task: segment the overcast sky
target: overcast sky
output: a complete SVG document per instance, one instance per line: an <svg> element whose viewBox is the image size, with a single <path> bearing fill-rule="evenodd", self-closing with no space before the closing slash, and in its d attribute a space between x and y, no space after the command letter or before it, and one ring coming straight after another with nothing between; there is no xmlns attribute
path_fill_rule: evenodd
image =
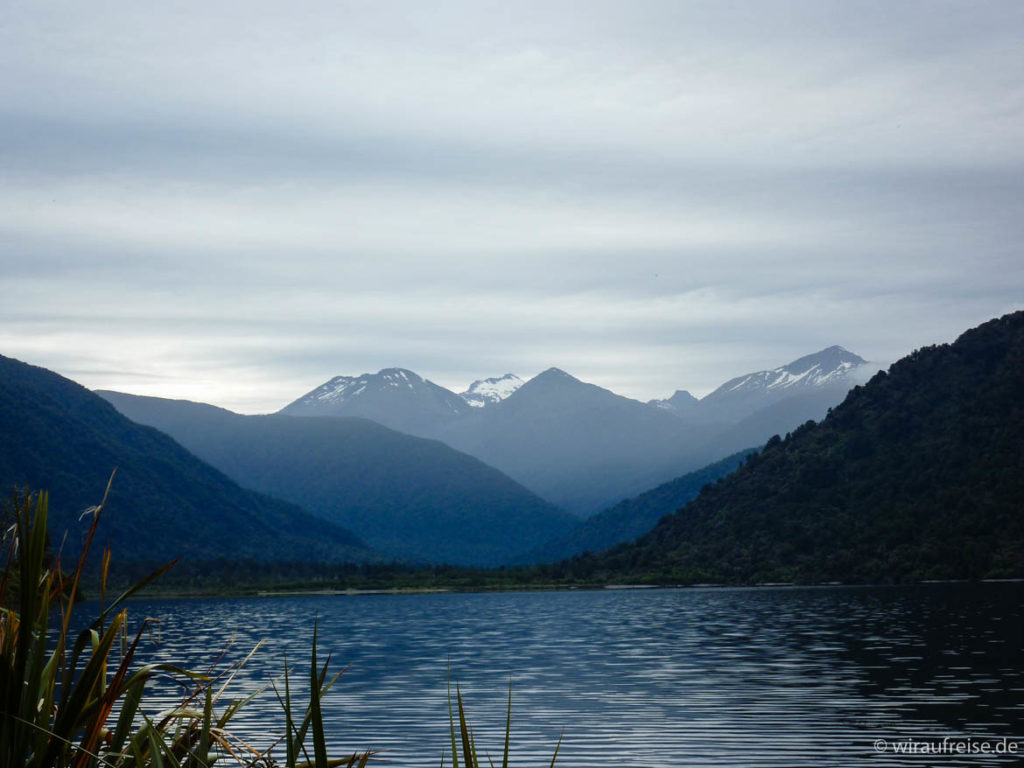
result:
<svg viewBox="0 0 1024 768"><path fill-rule="evenodd" d="M135 2L7 2L0 10L0 353L53 369L90 387L201 400L245 412L273 411L331 377L402 365L459 392L476 378L514 372L526 378L552 365L629 397L665 397L681 387L702 395L727 379L838 343L872 360L891 361L921 345L949 341L969 326L1024 306L1024 2L1002 2L745 2L522 2Z"/></svg>

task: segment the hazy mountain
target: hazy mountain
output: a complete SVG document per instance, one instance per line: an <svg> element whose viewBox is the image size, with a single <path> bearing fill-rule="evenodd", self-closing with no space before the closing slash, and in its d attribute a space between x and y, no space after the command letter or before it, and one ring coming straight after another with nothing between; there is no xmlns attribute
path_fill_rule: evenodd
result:
<svg viewBox="0 0 1024 768"><path fill-rule="evenodd" d="M402 434L365 419L281 416L244 416L208 405L106 392L99 393L131 419L154 426L179 439L184 445L243 485L293 501L354 531L375 548L401 558L471 565L494 565L569 529L576 521L495 469L440 442Z"/></svg>
<svg viewBox="0 0 1024 768"><path fill-rule="evenodd" d="M553 367L525 384L512 375L475 382L461 397L404 369L387 369L375 375L335 378L280 411L284 414L307 415L361 416L409 434L438 439L495 467L550 502L579 515L587 515L751 445L763 444L772 434L788 432L810 418L819 419L846 394L867 367L860 357L835 346L780 367L737 377L700 401L682 389L667 400L643 404L581 381Z"/></svg>
<svg viewBox="0 0 1024 768"><path fill-rule="evenodd" d="M373 374L364 374L358 377L337 376L282 409L279 413L292 416L342 416L367 418L385 426L414 435L433 436L450 422L475 410L462 398L448 390L422 378L413 372L399 368L388 368Z"/></svg>
<svg viewBox="0 0 1024 768"><path fill-rule="evenodd" d="M506 399L478 412L476 419L453 422L440 436L444 441L495 466L555 504L578 514L586 514L649 488L705 462L702 428L688 425L670 413L583 382L554 367L531 379Z"/></svg>
<svg viewBox="0 0 1024 768"><path fill-rule="evenodd" d="M581 522L567 533L518 558L516 562L527 564L557 561L589 551L598 552L620 543L633 540L652 529L662 517L675 511L696 497L703 486L715 482L733 472L754 449L735 454L696 471L670 481L640 495L623 501Z"/></svg>
<svg viewBox="0 0 1024 768"><path fill-rule="evenodd" d="M680 414L685 413L698 406L699 400L686 390L678 390L669 398L665 400L650 400L649 404Z"/></svg>
<svg viewBox="0 0 1024 768"><path fill-rule="evenodd" d="M736 424L760 410L792 398L809 394L820 399L820 393L828 392L836 404L842 400L848 390L860 382L858 374L867 363L864 359L838 346L833 346L774 369L751 373L731 379L700 400L696 407L685 412L688 417L697 417L704 421Z"/></svg>
<svg viewBox="0 0 1024 768"><path fill-rule="evenodd" d="M518 376L508 373L503 376L474 381L467 390L459 394L469 405L479 408L494 404L505 399L522 386L523 382Z"/></svg>
<svg viewBox="0 0 1024 768"><path fill-rule="evenodd" d="M81 511L100 501L112 470L118 469L100 531L100 543L111 542L115 562L166 560L182 555L191 559L252 558L263 560L346 560L375 558L352 533L291 504L246 490L159 431L133 423L98 396L53 372L0 356L0 483L8 494L15 486L49 490L52 541L59 546L63 530L70 531L64 553L75 555L88 522L78 522Z"/></svg>
<svg viewBox="0 0 1024 768"><path fill-rule="evenodd" d="M751 444L752 437L762 444L771 435L785 435L810 420L817 421L824 419L830 409L842 402L849 390L845 387L828 386L818 390L805 391L770 404L757 410L737 423L725 426L710 441L709 446L716 455L728 454Z"/></svg>
<svg viewBox="0 0 1024 768"><path fill-rule="evenodd" d="M784 440L774 439L734 474L705 490L684 509L668 517L637 542L588 560L583 570L616 574L615 578L648 578L678 582L832 581L882 582L932 578L1024 577L1024 407L1024 312L1017 312L964 333L954 344L922 348L855 389L821 424L809 423Z"/></svg>

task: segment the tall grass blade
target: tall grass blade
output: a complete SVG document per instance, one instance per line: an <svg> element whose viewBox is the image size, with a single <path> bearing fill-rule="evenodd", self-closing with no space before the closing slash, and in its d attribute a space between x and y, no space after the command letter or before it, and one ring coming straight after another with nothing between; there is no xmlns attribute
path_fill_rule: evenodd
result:
<svg viewBox="0 0 1024 768"><path fill-rule="evenodd" d="M321 689L326 675L327 667L325 663L322 675L318 674L317 651L318 627L315 620L314 626L311 669L310 700L310 711L313 735L314 752L316 764L316 768L328 768L327 761L326 743L320 701Z"/></svg>
<svg viewBox="0 0 1024 768"><path fill-rule="evenodd" d="M196 761L200 767L209 765L210 740L212 724L212 711L213 707L212 690L208 685L205 690L206 694L198 748L196 752Z"/></svg>
<svg viewBox="0 0 1024 768"><path fill-rule="evenodd" d="M463 757L468 768L478 768L475 761L473 749L470 739L460 687L457 684L456 689L460 731L463 749Z"/></svg>
<svg viewBox="0 0 1024 768"><path fill-rule="evenodd" d="M550 768L554 768L560 748L564 736L564 732L560 736L558 741L556 745L556 748L550 763Z"/></svg>
<svg viewBox="0 0 1024 768"><path fill-rule="evenodd" d="M453 768L459 768L458 756L456 744L456 740L454 720L450 687L450 667L449 665L447 685L447 699L449 712L451 743Z"/></svg>
<svg viewBox="0 0 1024 768"><path fill-rule="evenodd" d="M126 600L175 564L165 564L106 605L111 550L104 549L100 572L100 614L70 642L69 629L86 558L111 489L112 475L101 504L86 511L92 516L76 569L67 576L61 572L59 555L48 564L48 494L15 494L15 518L7 560L0 568L0 768L207 768L220 761L233 761L243 768L277 766L273 751L283 739L286 768L365 768L375 753L369 750L338 759L328 758L322 699L346 670L329 677L331 654L321 663L318 654L318 623L314 623L308 704L300 720L292 697L290 668L285 662L283 697L274 682L270 684L284 712L285 734L261 752L227 730L236 714L266 688L218 707L218 702L262 643L223 673L203 675L168 664L149 664L130 672L151 619L147 619L129 643ZM447 687L452 768L480 768L475 737L468 720L460 687L456 685L457 737L449 668ZM143 710L149 680L159 671L193 681L177 705L151 719ZM510 678L502 766L509 768L512 682ZM313 760L307 750L307 735L312 739ZM59 619L50 630L50 620L59 608ZM562 742L560 738L550 765L555 763ZM111 732L107 722L119 711Z"/></svg>
<svg viewBox="0 0 1024 768"><path fill-rule="evenodd" d="M509 682L508 699L505 736L504 749L503 755L502 768L508 768L509 758L510 737L511 719L512 685L512 681L510 676Z"/></svg>

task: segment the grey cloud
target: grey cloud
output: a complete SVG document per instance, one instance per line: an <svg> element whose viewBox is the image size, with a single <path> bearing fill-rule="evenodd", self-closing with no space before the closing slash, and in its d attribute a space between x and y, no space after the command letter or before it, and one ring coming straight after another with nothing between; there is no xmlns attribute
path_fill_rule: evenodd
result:
<svg viewBox="0 0 1024 768"><path fill-rule="evenodd" d="M836 342L872 358L892 358L1017 306L1024 287L1024 141L1023 7L1011 3L667 2L420 3L224 3L193 9L112 2L11 7L0 30L0 207L0 277L7 299L0 309L0 351L81 375L93 386L145 386L148 393L202 394L255 411L280 404L329 376L403 364L453 388L510 369L527 376L552 364L637 397L665 396L678 386L703 391L750 368L772 366Z"/></svg>

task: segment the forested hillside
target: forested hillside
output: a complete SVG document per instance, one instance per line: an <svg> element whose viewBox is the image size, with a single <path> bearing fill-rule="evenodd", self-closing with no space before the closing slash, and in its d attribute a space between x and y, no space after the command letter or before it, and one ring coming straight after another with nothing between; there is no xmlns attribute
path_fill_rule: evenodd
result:
<svg viewBox="0 0 1024 768"><path fill-rule="evenodd" d="M192 559L254 558L262 561L361 560L376 558L353 534L294 505L243 489L219 471L195 457L162 432L130 422L105 401L79 385L53 372L0 356L0 484L6 497L17 488L50 491L50 520L56 548L64 531L70 531L63 548L68 555L77 555L79 535L89 524L78 519L84 509L100 502L112 470L118 469L100 535L112 544L118 562L165 560L183 555Z"/></svg>
<svg viewBox="0 0 1024 768"><path fill-rule="evenodd" d="M819 424L808 423L783 439L775 439L731 476L704 490L700 496L637 542L576 563L579 572L682 582L895 582L915 579L1024 577L1024 311L988 322L963 334L954 344L922 348L855 390Z"/></svg>

